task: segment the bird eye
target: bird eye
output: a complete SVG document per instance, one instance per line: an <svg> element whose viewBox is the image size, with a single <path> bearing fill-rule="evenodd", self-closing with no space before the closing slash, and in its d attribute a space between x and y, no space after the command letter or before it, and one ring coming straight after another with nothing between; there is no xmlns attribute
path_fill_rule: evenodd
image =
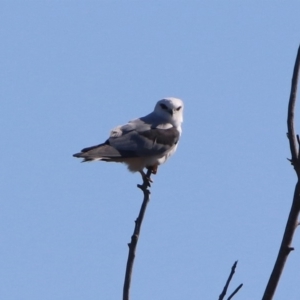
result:
<svg viewBox="0 0 300 300"><path fill-rule="evenodd" d="M180 106L175 110L179 111L182 107Z"/></svg>
<svg viewBox="0 0 300 300"><path fill-rule="evenodd" d="M166 105L161 103L160 105L162 109L166 110L167 108L167 106Z"/></svg>

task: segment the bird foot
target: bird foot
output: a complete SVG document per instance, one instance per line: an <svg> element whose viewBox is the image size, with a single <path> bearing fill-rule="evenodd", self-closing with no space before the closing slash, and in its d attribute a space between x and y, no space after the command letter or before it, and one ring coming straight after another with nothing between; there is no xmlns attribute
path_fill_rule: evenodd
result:
<svg viewBox="0 0 300 300"><path fill-rule="evenodd" d="M148 175L143 172L145 171L140 171L140 173L143 179L144 185L145 183L147 187L151 187L151 183L153 183L153 180L148 176L146 176Z"/></svg>
<svg viewBox="0 0 300 300"><path fill-rule="evenodd" d="M155 165L153 166L147 167L147 170L151 171L152 174L157 174L158 166L159 165Z"/></svg>

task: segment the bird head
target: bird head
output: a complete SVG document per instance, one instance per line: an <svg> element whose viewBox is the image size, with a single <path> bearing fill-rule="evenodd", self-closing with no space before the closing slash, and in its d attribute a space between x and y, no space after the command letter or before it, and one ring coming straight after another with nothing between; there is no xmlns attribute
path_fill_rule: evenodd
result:
<svg viewBox="0 0 300 300"><path fill-rule="evenodd" d="M183 110L184 106L183 101L177 98L169 97L170 98L165 98L157 102L156 106L155 107L154 112L165 119L174 126L180 126L180 125L183 121Z"/></svg>

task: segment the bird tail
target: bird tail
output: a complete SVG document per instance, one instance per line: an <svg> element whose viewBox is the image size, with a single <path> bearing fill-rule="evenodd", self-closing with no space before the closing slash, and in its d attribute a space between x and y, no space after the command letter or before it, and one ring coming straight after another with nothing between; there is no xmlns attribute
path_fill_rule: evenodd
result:
<svg viewBox="0 0 300 300"><path fill-rule="evenodd" d="M81 150L81 152L73 154L73 156L79 158L83 158L83 162L93 161L98 160L109 161L121 157L121 154L115 148L111 146L107 143L103 143L98 145L85 148Z"/></svg>

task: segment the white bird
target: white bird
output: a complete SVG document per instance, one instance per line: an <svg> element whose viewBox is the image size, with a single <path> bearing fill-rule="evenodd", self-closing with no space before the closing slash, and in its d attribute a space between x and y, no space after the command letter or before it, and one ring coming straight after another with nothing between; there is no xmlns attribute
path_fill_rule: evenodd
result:
<svg viewBox="0 0 300 300"><path fill-rule="evenodd" d="M165 98L157 102L153 112L141 118L133 120L122 126L118 126L112 130L109 137L104 143L94 146L82 149L81 152L73 155L74 157L83 158L83 162L92 161L120 162L125 163L130 171L135 172L140 172L145 178L144 167L156 174L158 166L163 163L176 151L182 130L181 125L183 121L183 110L184 106L182 100L171 97Z"/></svg>

